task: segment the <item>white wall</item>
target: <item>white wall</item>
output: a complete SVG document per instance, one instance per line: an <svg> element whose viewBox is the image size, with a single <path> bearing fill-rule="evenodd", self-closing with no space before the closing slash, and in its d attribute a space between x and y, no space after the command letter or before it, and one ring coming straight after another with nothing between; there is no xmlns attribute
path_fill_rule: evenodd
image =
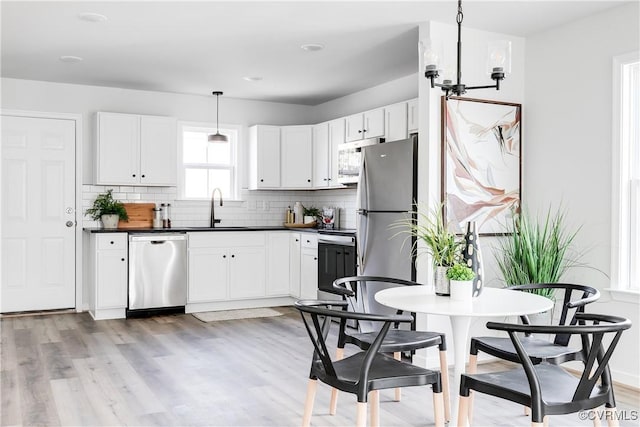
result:
<svg viewBox="0 0 640 427"><path fill-rule="evenodd" d="M525 203L530 209L544 211L549 205L565 207L571 227L582 227L575 243L586 251L582 260L591 268L574 269L566 275L565 280L595 286L602 291L602 299L587 310L628 316L635 326L624 334L612 362L614 379L640 388L638 357L640 353L638 302L615 302L604 288L617 285L610 283L611 244L612 142L612 62L614 56L640 49L639 3L634 2L537 35L527 39L525 92L527 101L523 112L524 186L523 193Z"/></svg>

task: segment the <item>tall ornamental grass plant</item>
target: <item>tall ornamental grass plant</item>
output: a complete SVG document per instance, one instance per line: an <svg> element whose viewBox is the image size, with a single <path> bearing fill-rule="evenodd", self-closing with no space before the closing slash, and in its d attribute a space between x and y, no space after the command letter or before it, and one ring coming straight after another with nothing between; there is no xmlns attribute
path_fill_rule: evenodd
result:
<svg viewBox="0 0 640 427"><path fill-rule="evenodd" d="M514 230L513 234L500 240L499 246L500 250L496 254L498 267L507 286L535 283L557 283L565 272L570 268L579 265L580 254L573 250L573 242L580 228L573 231L567 230L565 212L559 211L554 213L549 209L543 222L538 221L524 212L514 217L512 225ZM552 298L554 290L538 290L541 295Z"/></svg>

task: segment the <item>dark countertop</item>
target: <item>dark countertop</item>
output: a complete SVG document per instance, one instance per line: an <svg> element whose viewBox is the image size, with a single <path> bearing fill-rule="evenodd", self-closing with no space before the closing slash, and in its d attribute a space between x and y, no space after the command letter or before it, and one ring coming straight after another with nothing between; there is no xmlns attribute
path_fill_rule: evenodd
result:
<svg viewBox="0 0 640 427"><path fill-rule="evenodd" d="M91 227L83 228L84 231L91 233L180 233L187 232L240 231L280 231L285 230L302 232L321 233L343 235L355 235L356 231L353 229L345 229L329 230L310 228L289 228L282 226L247 226L229 227L219 226L214 228L206 227L177 227L166 229L162 228L158 229L150 228L129 228L107 229L95 227Z"/></svg>

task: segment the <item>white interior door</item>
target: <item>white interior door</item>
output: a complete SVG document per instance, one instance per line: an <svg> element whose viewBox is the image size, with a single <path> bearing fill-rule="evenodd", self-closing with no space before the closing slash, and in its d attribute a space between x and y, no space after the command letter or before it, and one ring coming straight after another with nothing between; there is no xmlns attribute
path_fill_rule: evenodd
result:
<svg viewBox="0 0 640 427"><path fill-rule="evenodd" d="M69 120L6 116L2 116L1 146L2 156L2 199L1 240L2 278L0 301L0 312L9 312L71 308L75 306L75 120Z"/></svg>

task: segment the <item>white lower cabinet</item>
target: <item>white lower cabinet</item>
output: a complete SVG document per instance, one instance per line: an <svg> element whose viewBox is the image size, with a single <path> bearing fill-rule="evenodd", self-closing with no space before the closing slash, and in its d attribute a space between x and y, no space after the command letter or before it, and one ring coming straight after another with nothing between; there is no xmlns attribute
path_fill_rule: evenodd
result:
<svg viewBox="0 0 640 427"><path fill-rule="evenodd" d="M301 270L301 233L289 233L289 259L290 263L289 274L289 282L290 286L289 291L290 295L295 298L300 298Z"/></svg>
<svg viewBox="0 0 640 427"><path fill-rule="evenodd" d="M267 296L286 296L290 295L290 283L291 285L290 270L292 265L290 241L292 235L287 231L279 231L277 232L271 232L267 233L267 271L266 292Z"/></svg>
<svg viewBox="0 0 640 427"><path fill-rule="evenodd" d="M301 240L302 240L301 249L300 276L300 298L305 299L317 299L318 281L318 242L317 235L303 234Z"/></svg>
<svg viewBox="0 0 640 427"><path fill-rule="evenodd" d="M89 302L91 315L96 319L124 318L127 305L127 276L128 268L127 233L91 233L90 242L92 256L90 278L94 285L90 287L91 297Z"/></svg>
<svg viewBox="0 0 640 427"><path fill-rule="evenodd" d="M214 302L222 300L252 298L265 296L265 232L202 232L200 233L189 233L189 243L188 258L189 266L188 289L188 303L195 303Z"/></svg>

